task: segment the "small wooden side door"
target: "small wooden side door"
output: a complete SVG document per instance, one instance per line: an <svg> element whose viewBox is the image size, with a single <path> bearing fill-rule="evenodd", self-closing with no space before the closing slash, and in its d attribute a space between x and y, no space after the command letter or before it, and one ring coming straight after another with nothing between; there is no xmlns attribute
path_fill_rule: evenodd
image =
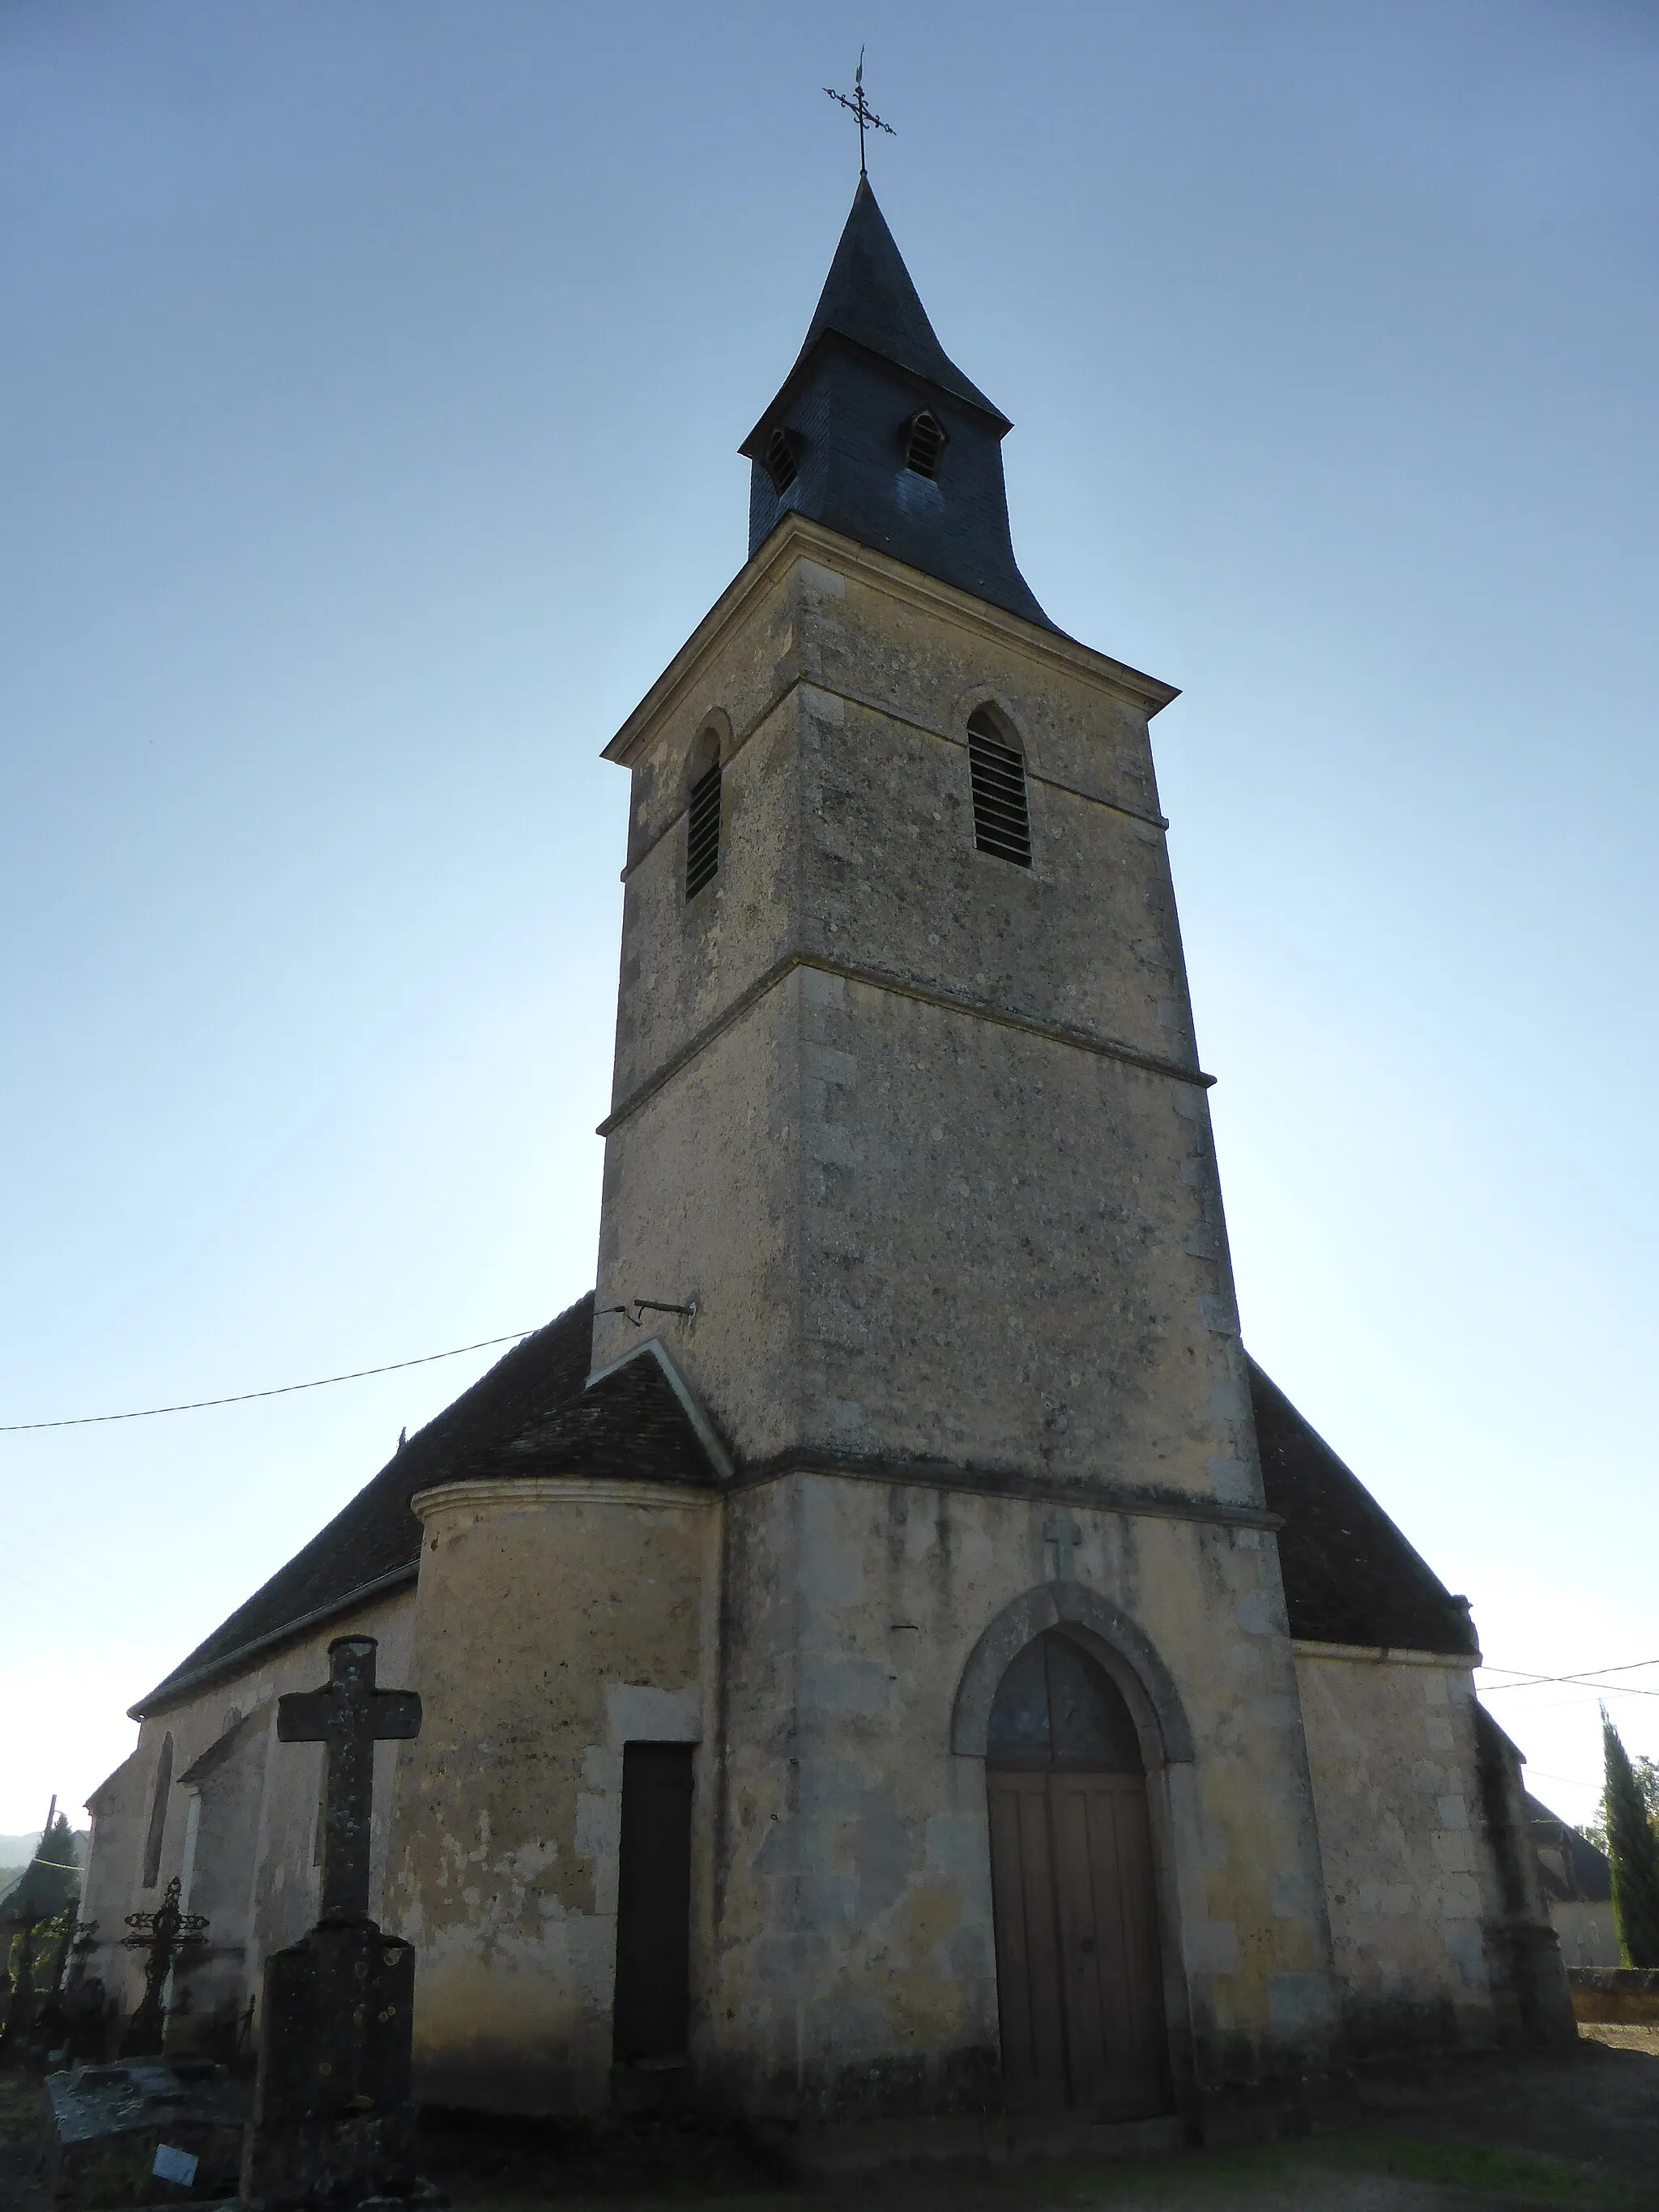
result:
<svg viewBox="0 0 1659 2212"><path fill-rule="evenodd" d="M689 2041L689 1977L693 1747L679 1743L628 1742L623 1749L612 2052L619 2066L684 2058Z"/></svg>

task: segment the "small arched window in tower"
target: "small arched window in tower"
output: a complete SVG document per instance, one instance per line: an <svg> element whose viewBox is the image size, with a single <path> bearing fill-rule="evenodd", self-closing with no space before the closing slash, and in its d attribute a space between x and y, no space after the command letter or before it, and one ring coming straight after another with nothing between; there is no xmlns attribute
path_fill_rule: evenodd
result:
<svg viewBox="0 0 1659 2212"><path fill-rule="evenodd" d="M763 464L776 494L781 495L795 482L798 473L798 443L792 433L781 426L773 429L764 449Z"/></svg>
<svg viewBox="0 0 1659 2212"><path fill-rule="evenodd" d="M158 1761L143 1863L143 1887L154 1888L158 1881L173 1765L173 1745L170 1732L164 1736Z"/></svg>
<svg viewBox="0 0 1659 2212"><path fill-rule="evenodd" d="M1031 864L1031 846L1024 764L1022 752L988 711L981 708L969 718L968 727L975 848L1028 868Z"/></svg>
<svg viewBox="0 0 1659 2212"><path fill-rule="evenodd" d="M686 869L686 898L693 899L717 875L720 861L721 800L721 766L717 734L708 731L699 741L694 761L687 819Z"/></svg>
<svg viewBox="0 0 1659 2212"><path fill-rule="evenodd" d="M928 410L922 410L910 419L906 430L906 466L912 471L931 479L937 477L939 463L946 442L945 432L935 416Z"/></svg>

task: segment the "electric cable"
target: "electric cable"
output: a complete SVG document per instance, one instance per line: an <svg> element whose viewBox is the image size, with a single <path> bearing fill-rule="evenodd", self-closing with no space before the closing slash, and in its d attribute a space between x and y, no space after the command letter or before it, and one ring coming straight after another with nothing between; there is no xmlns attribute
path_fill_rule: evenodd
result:
<svg viewBox="0 0 1659 2212"><path fill-rule="evenodd" d="M315 1389L428 1364L508 1342L522 1341L536 1331L518 1331L432 1354L301 1382L198 1401L118 1413L16 1424L0 1424L0 1433L14 1433L116 1422L235 1404Z"/></svg>

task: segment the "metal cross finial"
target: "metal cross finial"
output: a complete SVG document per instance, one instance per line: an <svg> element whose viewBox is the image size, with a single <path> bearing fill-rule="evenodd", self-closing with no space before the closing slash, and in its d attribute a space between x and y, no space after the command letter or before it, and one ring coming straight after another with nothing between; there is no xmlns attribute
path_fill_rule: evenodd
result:
<svg viewBox="0 0 1659 2212"><path fill-rule="evenodd" d="M823 88L828 95L856 116L860 131L860 179L868 175L866 162L866 127L896 136L891 126L885 124L866 103L862 80L864 50L861 46L854 81L854 94L850 96L831 88Z"/></svg>
<svg viewBox="0 0 1659 2212"><path fill-rule="evenodd" d="M414 1738L420 1732L421 1699L414 1692L385 1692L375 1687L376 1639L363 1635L335 1638L329 1646L330 1681L317 1691L287 1693L277 1699L277 1737L283 1742L321 1741L325 1747L322 1892L320 1921L352 1922L368 1919L374 1743L377 1741Z"/></svg>

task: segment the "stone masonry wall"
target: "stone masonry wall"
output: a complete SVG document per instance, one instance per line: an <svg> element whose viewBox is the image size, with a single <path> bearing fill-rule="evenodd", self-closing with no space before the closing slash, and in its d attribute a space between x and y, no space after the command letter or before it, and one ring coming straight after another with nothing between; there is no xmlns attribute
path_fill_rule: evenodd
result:
<svg viewBox="0 0 1659 2212"><path fill-rule="evenodd" d="M1495 2032L1482 1923L1494 1911L1493 1881L1480 1835L1480 1796L1474 1724L1473 1660L1413 1654L1374 1655L1342 1647L1298 1644L1297 1665L1346 2028L1357 2051L1413 2044L1490 2044Z"/></svg>
<svg viewBox="0 0 1659 2212"><path fill-rule="evenodd" d="M131 2013L143 1990L143 1959L120 1948L126 1913L155 1910L170 1878L180 1877L185 1906L210 1915L209 1950L199 1974L177 1977L177 1997L191 1996L188 2011L169 2026L170 2042L182 2049L213 2040L258 1990L267 1954L295 1940L316 1918L319 1870L314 1861L323 1747L275 1741L275 1699L288 1691L314 1688L328 1678L327 1645L337 1635L367 1634L380 1638L379 1674L386 1687L406 1686L410 1671L413 1591L396 1593L338 1618L234 1676L221 1680L143 1721L133 1755L93 1795L94 1820L84 1916L99 1921L98 1946L88 1962L122 2013ZM379 1911L398 1744L376 1746L370 1911ZM172 1738L173 1762L157 1881L143 1886L143 1857L162 1743ZM228 1754L197 1791L181 1779L229 1730L235 1736Z"/></svg>
<svg viewBox="0 0 1659 2212"><path fill-rule="evenodd" d="M702 1742L713 1696L719 1503L708 1492L553 1480L456 1484L416 1500L426 1527L418 1600L418 1687L425 1720L399 1774L388 1888L392 1925L417 1948L415 2046L416 2094L428 2100L505 2111L603 2113L610 2108L617 1870L623 1745L631 1741ZM707 1954L711 1909L706 1822L693 1871L693 1962ZM699 1760L698 1802L712 1796L708 1752Z"/></svg>

